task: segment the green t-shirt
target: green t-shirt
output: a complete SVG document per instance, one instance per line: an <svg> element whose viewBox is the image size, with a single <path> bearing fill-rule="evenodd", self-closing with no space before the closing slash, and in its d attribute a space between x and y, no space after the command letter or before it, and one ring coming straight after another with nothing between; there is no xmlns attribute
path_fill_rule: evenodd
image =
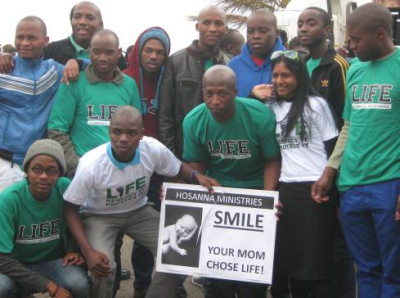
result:
<svg viewBox="0 0 400 298"><path fill-rule="evenodd" d="M139 95L135 81L129 77L123 74L123 81L120 85L113 82L98 82L91 84L87 78L85 72L81 72L77 81L69 84L70 85L61 84L57 93L54 105L49 120L48 129L64 132L69 135L74 146L75 151L79 157L100 145L109 141L109 123L112 115L118 107L128 105L135 106L140 112L140 102Z"/></svg>
<svg viewBox="0 0 400 298"><path fill-rule="evenodd" d="M264 158L274 157L279 154L279 146L275 138L275 116L267 107L258 101L244 98L236 98L236 106L235 113L232 119L226 122L220 122L216 121L204 103L192 110L183 121L184 143L183 159L190 162L204 162L208 164L208 175L218 180L223 186L243 188L263 188Z"/></svg>
<svg viewBox="0 0 400 298"><path fill-rule="evenodd" d="M205 63L205 71L209 69L210 68L215 65L214 61L210 59L208 60L206 60Z"/></svg>
<svg viewBox="0 0 400 298"><path fill-rule="evenodd" d="M307 68L309 76L310 77L311 77L314 70L320 63L322 59L323 58L316 59L310 58L306 63Z"/></svg>
<svg viewBox="0 0 400 298"><path fill-rule="evenodd" d="M345 190L353 186L371 184L395 179L400 177L400 50L396 49L394 53L387 57L379 60L353 64L350 68L347 77L347 95L343 118L350 123L349 134L341 164L340 173L338 182L340 190Z"/></svg>
<svg viewBox="0 0 400 298"><path fill-rule="evenodd" d="M13 258L22 263L26 263L47 262L62 257L65 253L65 237L67 224L64 216L63 205L63 194L71 181L66 178L60 178L54 187L49 198L45 201L39 201L33 198L31 194L26 180L21 181L5 189L0 195L0 253L5 254L11 254Z"/></svg>

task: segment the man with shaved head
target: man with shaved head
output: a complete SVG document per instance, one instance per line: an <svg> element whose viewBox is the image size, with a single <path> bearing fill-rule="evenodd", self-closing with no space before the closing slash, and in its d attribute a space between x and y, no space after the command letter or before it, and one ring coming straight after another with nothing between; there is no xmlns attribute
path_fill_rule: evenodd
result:
<svg viewBox="0 0 400 298"><path fill-rule="evenodd" d="M358 289L359 297L400 297L400 137L400 50L395 48L392 39L392 17L390 11L380 4L371 3L358 7L347 19L347 29L351 43L350 47L361 62L351 65L347 75L347 97L343 116L344 124L334 151L322 176L313 186L312 193L314 200L321 202L328 200L327 193L337 173L338 177L338 187L341 192L340 218L349 251L354 260L358 270Z"/></svg>
<svg viewBox="0 0 400 298"><path fill-rule="evenodd" d="M247 25L247 41L242 49L241 54L232 59L228 66L233 69L236 75L236 79L238 88L238 96L245 97L256 97L252 93L252 89L257 85L271 83L271 64L270 57L273 52L279 50L285 50L277 30L277 20L275 16L272 12L265 10L257 10L248 18Z"/></svg>
<svg viewBox="0 0 400 298"><path fill-rule="evenodd" d="M279 147L275 138L275 116L265 105L257 101L236 97L237 90L234 71L225 66L214 66L205 72L202 83L204 103L192 110L185 118L183 123L184 141L183 159L189 162L192 167L218 180L223 186L240 188L273 190L277 187L280 169ZM244 282L227 281L212 279L210 293L212 297L232 298L237 294L239 298L258 298L266 297L266 286Z"/></svg>
<svg viewBox="0 0 400 298"><path fill-rule="evenodd" d="M20 167L29 147L34 141L46 137L47 123L54 100L55 95L63 75L64 66L52 60L43 60L43 48L48 44L47 29L43 20L35 16L27 16L18 23L15 34L15 44L18 54L15 58L8 54L1 55L0 60L0 111L0 192L6 187L24 178L24 174Z"/></svg>
<svg viewBox="0 0 400 298"><path fill-rule="evenodd" d="M63 146L66 159L68 176L73 177L80 157L90 150L108 141L108 129L111 116L119 106L130 105L140 109L139 95L136 84L133 79L122 73L117 66L117 62L121 54L118 37L115 33L109 30L100 30L95 33L91 41L90 51L91 64L81 72L77 81L68 85L62 84L57 93L56 100L49 121L49 137L57 141Z"/></svg>
<svg viewBox="0 0 400 298"><path fill-rule="evenodd" d="M222 52L219 47L222 40L227 31L227 23L226 14L219 8L215 6L208 6L199 13L196 25L196 29L199 33L199 39L193 41L190 46L173 54L167 62L159 99L158 124L158 139L167 146L177 157L181 157L183 145L182 134L182 122L185 116L195 107L203 102L201 81L204 73L207 69L214 65L220 64L225 65L229 60Z"/></svg>
<svg viewBox="0 0 400 298"><path fill-rule="evenodd" d="M118 234L123 233L138 241L156 256L157 252L159 221L159 215L153 208L146 204L150 179L154 172L169 177L177 176L181 179L198 183L208 188L219 185L216 180L209 178L194 170L187 164L181 162L163 145L155 139L143 136L143 122L139 111L132 107L126 106L117 110L112 116L109 131L110 142L102 145L88 152L80 159L78 169L72 182L64 195L67 222L87 262L92 278L92 297L101 298L112 298L116 266L114 260L114 244ZM181 281L181 276L162 273L156 273L146 297L155 298L161 297L170 298L175 298L177 287ZM78 212L78 208L83 208L81 218Z"/></svg>
<svg viewBox="0 0 400 298"><path fill-rule="evenodd" d="M69 59L78 58L89 58L89 50L90 42L95 32L103 28L103 22L100 9L93 3L88 1L84 1L74 5L70 12L70 19L72 30L72 34L68 37L64 39L50 43L44 50L45 59L52 59L64 65ZM118 61L118 66L122 70L126 68L126 60L121 56Z"/></svg>

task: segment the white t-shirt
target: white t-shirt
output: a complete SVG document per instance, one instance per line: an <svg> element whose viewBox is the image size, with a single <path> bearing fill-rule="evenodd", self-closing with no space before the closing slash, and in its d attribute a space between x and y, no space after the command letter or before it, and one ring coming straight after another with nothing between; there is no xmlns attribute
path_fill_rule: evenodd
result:
<svg viewBox="0 0 400 298"><path fill-rule="evenodd" d="M338 136L338 131L330 109L327 102L323 99L319 97L309 97L310 106L305 106L304 112L306 135L305 140L301 140L299 132L300 128L300 120L286 139L283 138L286 128L287 122L287 116L292 104L291 102L275 102L267 105L274 113L276 117L276 137L281 149L282 163L280 181L285 182L297 182L316 181L321 175L327 163L327 156L323 142Z"/></svg>
<svg viewBox="0 0 400 298"><path fill-rule="evenodd" d="M98 214L114 214L132 211L141 207L146 204L150 178L155 172L161 175L172 177L178 175L181 165L181 161L174 156L173 153L157 140L149 137L143 137L136 151L134 159L128 163L120 163L113 157L110 143L104 144L88 152L81 158L74 178L70 185L64 194L64 200L77 205L82 205L86 211Z"/></svg>

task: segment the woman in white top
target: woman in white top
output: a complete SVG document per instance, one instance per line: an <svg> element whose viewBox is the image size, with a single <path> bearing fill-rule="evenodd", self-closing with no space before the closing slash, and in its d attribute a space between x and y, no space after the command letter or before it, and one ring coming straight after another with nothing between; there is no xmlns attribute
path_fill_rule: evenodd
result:
<svg viewBox="0 0 400 298"><path fill-rule="evenodd" d="M305 64L301 59L296 51L277 51L272 54L272 79L273 87L264 85L264 89L270 89L274 94L267 104L276 115L276 137L281 148L282 164L279 189L280 195L280 200L284 206L284 211L278 223L275 257L275 274L288 277L293 298L308 298L310 293L314 293L315 298L333 298L331 288L332 266L332 246L335 217L335 205L331 202L320 204L313 201L311 197L311 185L318 179L326 165L327 159L332 151L338 134L335 121L328 103L313 91ZM253 89L256 94L263 87Z"/></svg>

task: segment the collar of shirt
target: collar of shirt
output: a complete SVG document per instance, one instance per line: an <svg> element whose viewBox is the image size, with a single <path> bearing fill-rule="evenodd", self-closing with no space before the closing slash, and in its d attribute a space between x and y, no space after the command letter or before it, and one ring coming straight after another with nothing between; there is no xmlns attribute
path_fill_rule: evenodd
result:
<svg viewBox="0 0 400 298"><path fill-rule="evenodd" d="M85 68L85 74L90 84L94 84L100 82L104 82L104 80L103 80L97 76L97 75L94 71L93 67L91 64ZM122 73L118 67L115 67L114 72L114 78L110 81L117 85L121 85L123 82L123 77Z"/></svg>
<svg viewBox="0 0 400 298"><path fill-rule="evenodd" d="M131 165L136 165L140 164L140 147L137 148L135 152L135 154L132 160L126 163L117 161L114 156L113 156L111 143L110 142L107 146L107 154L112 163L119 169L122 170Z"/></svg>
<svg viewBox="0 0 400 298"><path fill-rule="evenodd" d="M76 42L74 39L73 35L70 35L69 39L71 42L76 52L76 58L89 59L89 52L78 44Z"/></svg>

